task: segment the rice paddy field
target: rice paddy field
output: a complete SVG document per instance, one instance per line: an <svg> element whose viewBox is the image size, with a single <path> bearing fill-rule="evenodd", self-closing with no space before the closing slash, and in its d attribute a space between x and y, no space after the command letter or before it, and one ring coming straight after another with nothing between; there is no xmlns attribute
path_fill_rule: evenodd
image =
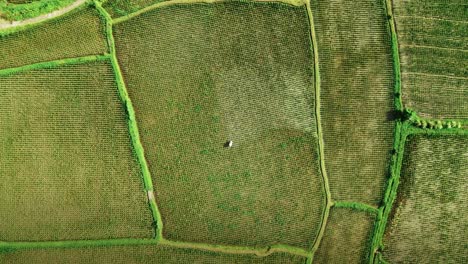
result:
<svg viewBox="0 0 468 264"><path fill-rule="evenodd" d="M18 31L4 34L0 33L0 45L1 49L0 58L0 69L17 67L40 62L85 56L103 54L107 52L105 36L105 26L98 13L95 9L82 7L78 10L59 18L48 21L40 25L28 27Z"/></svg>
<svg viewBox="0 0 468 264"><path fill-rule="evenodd" d="M116 18L127 15L149 6L153 4L164 2L164 0L107 0L103 6L109 13L111 17Z"/></svg>
<svg viewBox="0 0 468 264"><path fill-rule="evenodd" d="M383 252L384 259L392 263L466 263L468 259L468 253L466 237L468 237L468 212L466 203L468 199L466 191L468 184L468 152L467 148L468 138L455 136L443 137L413 136L408 139L405 148L405 157L401 177L401 184L392 220L389 224L384 238L385 248Z"/></svg>
<svg viewBox="0 0 468 264"><path fill-rule="evenodd" d="M394 12L401 60L402 82L402 88L405 106L414 109L423 116L429 118L468 119L468 25L467 21L468 15L468 2L460 0L439 1L435 0L421 1L394 0Z"/></svg>
<svg viewBox="0 0 468 264"><path fill-rule="evenodd" d="M316 263L468 263L466 176L468 172L468 111L466 42L468 29L467 4L460 0L380 0L376 1L274 0L227 1L221 0L14 0L0 0L0 263L169 263L309 264Z"/></svg>
<svg viewBox="0 0 468 264"><path fill-rule="evenodd" d="M375 220L375 216L366 212L361 212L348 208L337 208L333 207L329 216L325 233L320 246L314 256L314 263L366 263L369 255L369 245Z"/></svg>
<svg viewBox="0 0 468 264"><path fill-rule="evenodd" d="M323 209L323 194L316 149L317 138L313 113L314 99L312 60L306 10L277 4L226 3L209 5L202 4L173 6L148 13L115 26L116 49L130 96L134 101L137 120L140 125L142 143L144 147L164 223L164 235L169 239L213 243L263 246L279 243L308 248L316 236ZM223 146L228 139L234 142L230 150Z"/></svg>
<svg viewBox="0 0 468 264"><path fill-rule="evenodd" d="M0 130L2 151L0 171L2 178L0 186L0 241L38 241L123 238L129 237L140 238L151 238L153 234L152 222L141 178L140 168L131 147L124 109L119 99L112 69L109 62L92 62L90 63L27 71L0 77L2 92L0 99L0 111L2 115Z"/></svg>
<svg viewBox="0 0 468 264"><path fill-rule="evenodd" d="M383 195L388 169L395 122L388 117L394 109L393 82L390 37L385 19L384 3L380 1L320 1L312 0L312 11L315 19L320 75L321 106L325 160L332 199L356 201L378 206Z"/></svg>

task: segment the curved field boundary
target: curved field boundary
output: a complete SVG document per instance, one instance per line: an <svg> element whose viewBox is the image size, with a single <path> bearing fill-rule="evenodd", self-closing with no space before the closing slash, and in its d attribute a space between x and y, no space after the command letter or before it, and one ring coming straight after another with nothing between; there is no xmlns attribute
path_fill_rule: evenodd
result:
<svg viewBox="0 0 468 264"><path fill-rule="evenodd" d="M179 248L190 249L196 249L206 251L233 254L249 254L264 257L274 253L279 252L306 257L310 257L310 253L303 249L284 245L276 245L268 247L260 248L236 246L231 246L196 243L192 243L175 241L171 241L163 239L158 240L154 239L109 239L105 240L78 240L56 241L30 242L0 242L0 252L9 252L17 250L34 249L63 248L97 247L118 246L143 245L161 245Z"/></svg>
<svg viewBox="0 0 468 264"><path fill-rule="evenodd" d="M311 6L309 1L306 2L306 7L309 20L310 34L312 42L312 46L314 59L314 63L315 95L315 114L318 138L319 155L321 176L322 176L323 186L325 193L325 206L318 235L315 240L312 249L312 256L308 259L308 263L312 263L313 257L314 252L317 250L324 235L325 230L330 211L331 205L331 196L325 164L324 156L324 145L322 128L321 124L320 107L320 76L319 63L317 42L313 17Z"/></svg>
<svg viewBox="0 0 468 264"><path fill-rule="evenodd" d="M4 76L26 71L38 69L51 68L60 66L64 65L77 64L95 61L101 61L110 59L110 55L94 55L92 56L79 57L73 58L69 58L58 60L43 62L32 64L21 66L20 67L1 69L0 72L0 76Z"/></svg>
<svg viewBox="0 0 468 264"><path fill-rule="evenodd" d="M112 32L111 18L98 1L93 3L106 22L106 35L110 52L111 62L115 75L120 97L126 108L128 120L128 125L133 146L137 156L142 172L145 189L147 193L149 204L155 224L156 234L156 240L162 239L162 231L163 225L161 216L153 194L153 186L149 169L146 160L143 147L140 141L140 137L134 110L130 97L129 97L117 59L116 54L114 39Z"/></svg>
<svg viewBox="0 0 468 264"><path fill-rule="evenodd" d="M217 3L228 2L231 0L169 0L171 1L166 1L155 4L139 10L133 13L118 18L111 21L114 24L118 24L140 15L149 11L160 8L173 5L186 4L192 4L201 3L212 4ZM282 3L295 6L301 6L308 3L304 0L254 0L250 2L264 2L266 3L271 2L275 2Z"/></svg>
<svg viewBox="0 0 468 264"><path fill-rule="evenodd" d="M77 0L71 4L61 9L42 15L32 18L30 18L23 20L7 22L4 24L0 23L0 30L5 29L12 29L23 28L29 25L36 24L61 16L79 7L83 4L88 0ZM32 3L38 5L42 2L37 2L39 3Z"/></svg>
<svg viewBox="0 0 468 264"><path fill-rule="evenodd" d="M367 204L357 202L341 201L336 201L332 203L332 206L338 208L348 208L373 214L377 215L379 211L379 209Z"/></svg>

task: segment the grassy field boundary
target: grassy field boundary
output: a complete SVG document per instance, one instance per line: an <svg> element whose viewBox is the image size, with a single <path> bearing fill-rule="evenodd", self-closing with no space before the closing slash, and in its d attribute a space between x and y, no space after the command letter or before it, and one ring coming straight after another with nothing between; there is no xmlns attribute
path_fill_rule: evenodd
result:
<svg viewBox="0 0 468 264"><path fill-rule="evenodd" d="M110 55L106 55L96 55L80 57L62 59L37 63L12 68L0 69L0 76L6 76L14 74L32 70L39 69L53 68L66 65L81 64L88 62L110 60Z"/></svg>
<svg viewBox="0 0 468 264"><path fill-rule="evenodd" d="M398 121L395 134L395 140L394 149L396 151L392 158L390 170L391 174L384 197L382 206L378 210L376 225L375 226L372 237L371 249L369 259L371 264L376 263L387 263L382 260L380 251L383 249L383 237L392 208L397 195L400 179L405 146L408 136L415 135L442 136L468 136L468 130L460 128L442 129L436 129L420 128L412 125L412 123L408 121L404 122Z"/></svg>
<svg viewBox="0 0 468 264"><path fill-rule="evenodd" d="M13 4L4 2L0 2L0 12L4 13L4 16L9 20L17 21L32 18L55 11L61 8L63 8L69 5L72 5L75 0L41 0L41 1L19 4Z"/></svg>
<svg viewBox="0 0 468 264"><path fill-rule="evenodd" d="M163 227L162 218L155 200L151 176L145 156L143 147L140 140L140 137L134 110L131 100L128 94L124 80L117 59L110 15L104 9L99 2L93 2L96 8L106 21L106 35L110 52L110 59L116 79L116 81L120 97L125 106L127 113L129 131L133 146L135 152L142 171L144 185L155 226L156 233L155 238L157 240L162 239L162 229Z"/></svg>
<svg viewBox="0 0 468 264"><path fill-rule="evenodd" d="M66 16L80 11L90 6L90 1L86 1L76 7L73 8L67 12L62 13L56 16L50 17L36 21L36 20L23 24L19 24L16 26L12 27L2 28L0 25L0 37L1 37L12 34L17 32L22 31L42 25L51 21L56 21L61 19Z"/></svg>
<svg viewBox="0 0 468 264"><path fill-rule="evenodd" d="M385 2L384 8L387 15L387 19L390 30L391 42L392 57L393 63L393 69L395 81L394 88L394 105L397 111L402 111L403 109L402 95L401 86L401 70L398 39L396 31L396 25L393 13L392 0L384 0Z"/></svg>
<svg viewBox="0 0 468 264"><path fill-rule="evenodd" d="M382 240L389 215L396 197L400 177L400 173L403 159L405 143L407 138L410 125L407 121L403 123L398 120L395 130L394 151L391 159L390 172L390 177L388 181L383 200L383 204L379 209L375 226L371 238L371 247L369 259L369 263L374 263L376 253L383 247Z"/></svg>
<svg viewBox="0 0 468 264"><path fill-rule="evenodd" d="M187 249L193 249L212 252L231 254L249 254L264 257L274 253L286 253L292 255L307 257L310 257L311 253L301 248L299 248L280 244L267 247L257 248L253 247L235 246L222 245L198 243L171 241L163 239L158 240L154 239L117 239L95 240L77 240L55 241L21 242L0 242L0 254L8 252L12 252L17 250L38 249L76 248L95 247L126 246L149 245L158 246L156 245Z"/></svg>
<svg viewBox="0 0 468 264"><path fill-rule="evenodd" d="M311 43L314 61L313 70L314 68L315 94L315 108L314 110L316 121L318 140L318 149L319 165L323 184L323 188L325 192L325 204L320 226L319 231L312 247L312 255L309 262L313 262L313 255L317 250L324 235L326 226L329 216L332 200L325 164L324 145L320 111L320 73L318 53L318 43L316 37L314 21L313 15L310 3L308 0L305 5L307 12L309 22Z"/></svg>
<svg viewBox="0 0 468 264"><path fill-rule="evenodd" d="M227 3L234 2L231 0L172 0L170 1L165 1L157 3L141 9L137 11L121 17L117 18L112 21L113 24L118 24L138 16L144 13L157 9L165 7L174 5L199 4L210 4L223 3ZM246 0L240 0L240 2L253 3L281 3L289 5L297 6L297 7L301 6L305 4L305 0L250 0L252 1Z"/></svg>
<svg viewBox="0 0 468 264"><path fill-rule="evenodd" d="M333 208L347 208L360 211L369 213L375 215L377 215L379 211L379 209L367 204L362 203L358 202L342 201L334 201L332 205Z"/></svg>

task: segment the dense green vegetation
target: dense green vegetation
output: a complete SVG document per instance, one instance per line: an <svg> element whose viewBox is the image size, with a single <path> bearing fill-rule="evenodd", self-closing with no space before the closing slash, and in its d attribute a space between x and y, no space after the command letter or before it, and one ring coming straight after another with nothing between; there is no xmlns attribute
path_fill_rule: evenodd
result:
<svg viewBox="0 0 468 264"><path fill-rule="evenodd" d="M253 255L225 254L189 249L182 249L164 246L148 245L150 246L128 246L106 247L82 248L56 249L43 249L15 251L0 255L0 262L5 263L24 264L29 263L34 260L38 263L58 264L63 263L90 264L126 264L130 263L135 264L160 263L167 264L194 263L214 263L259 264L301 264L305 263L305 257L289 255L281 253L275 253L265 257L260 257Z"/></svg>
<svg viewBox="0 0 468 264"><path fill-rule="evenodd" d="M314 259L313 263L325 264L332 263L365 263L368 255L370 236L373 228L375 216L366 212L361 212L347 208L339 208L333 207L330 213L325 234L317 251L314 255Z"/></svg>
<svg viewBox="0 0 468 264"><path fill-rule="evenodd" d="M394 5L397 30L400 46L400 53L402 65L402 76L403 94L405 105L417 111L421 116L429 118L468 118L468 25L467 21L468 17L466 10L468 6L466 1L452 0L442 2L438 0L422 1L403 1L397 0Z"/></svg>
<svg viewBox="0 0 468 264"><path fill-rule="evenodd" d="M341 200L362 202L377 206L381 201L387 174L393 135L394 123L390 115L393 109L393 79L389 29L385 21L384 3L377 1L319 1L313 0L312 4L317 34L318 56L321 80L321 107L326 166L333 200Z"/></svg>
<svg viewBox="0 0 468 264"><path fill-rule="evenodd" d="M262 246L280 243L308 248L313 241L320 221L323 196L319 174L316 149L317 143L313 113L312 55L309 49L309 33L305 9L276 4L229 3L208 5L200 4L174 6L149 12L115 26L116 48L130 97L133 101L143 144L156 190L156 198L164 221L164 236L170 239L201 242ZM233 140L234 146L230 149L222 147L227 140Z"/></svg>
<svg viewBox="0 0 468 264"><path fill-rule="evenodd" d="M466 245L466 239L468 232L466 202L468 198L466 190L468 183L466 176L468 172L468 152L466 147L468 143L468 137L432 136L411 136L406 143L405 152L399 190L391 220L387 228L384 240L385 248L383 252L384 258L392 263L464 263L468 261Z"/></svg>
<svg viewBox="0 0 468 264"><path fill-rule="evenodd" d="M73 0L0 0L0 18L12 21L13 20L22 20L30 18L36 17L43 14L49 13L58 9L66 6L75 1Z"/></svg>
<svg viewBox="0 0 468 264"><path fill-rule="evenodd" d="M1 76L2 92L0 99L0 143L2 150L0 173L2 180L0 187L0 241L32 241L119 238L149 238L153 236L152 222L141 180L141 174L132 149L127 127L123 105L120 103L112 69L108 62L91 62L89 63L33 70Z"/></svg>
<svg viewBox="0 0 468 264"><path fill-rule="evenodd" d="M103 22L100 18L98 13L94 8L86 7L39 25L5 35L0 34L0 45L1 49L0 58L0 69L19 66L34 63L75 57L99 54L104 54L107 50L106 42L104 32L105 28Z"/></svg>

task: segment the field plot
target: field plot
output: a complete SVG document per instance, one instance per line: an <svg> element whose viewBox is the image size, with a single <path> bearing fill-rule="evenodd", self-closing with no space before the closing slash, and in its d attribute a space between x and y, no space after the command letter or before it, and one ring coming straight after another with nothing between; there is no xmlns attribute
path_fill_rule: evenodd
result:
<svg viewBox="0 0 468 264"><path fill-rule="evenodd" d="M96 10L91 8L80 9L62 17L57 18L34 27L3 36L0 34L0 69L21 66L33 63L75 57L100 54L106 53L107 49L104 33L104 24Z"/></svg>
<svg viewBox="0 0 468 264"><path fill-rule="evenodd" d="M370 236L373 230L375 217L368 213L346 208L332 208L329 217L326 228L325 234L317 251L314 256L313 263L366 263L366 259L368 254Z"/></svg>
<svg viewBox="0 0 468 264"><path fill-rule="evenodd" d="M406 147L400 185L393 220L389 222L384 239L385 249L383 253L385 259L393 263L468 263L468 250L466 238L468 237L468 209L467 205L468 197L466 190L468 186L468 151L466 147L468 143L468 138L458 137L437 137L415 136L408 139Z"/></svg>
<svg viewBox="0 0 468 264"><path fill-rule="evenodd" d="M381 199L385 182L392 143L394 123L389 118L393 103L393 84L390 39L385 19L383 1L333 1L311 0L317 37L321 82L321 116L324 140L325 162L329 180L331 194L334 200L362 202L377 205Z"/></svg>
<svg viewBox="0 0 468 264"><path fill-rule="evenodd" d="M450 0L446 1L436 0L419 0L415 1L401 0L394 0L394 9L401 61L402 81L402 89L404 105L415 110L423 117L436 118L468 118L468 3L463 0Z"/></svg>
<svg viewBox="0 0 468 264"><path fill-rule="evenodd" d="M111 66L103 62L92 63L29 71L8 76L0 77L2 93L0 97L0 174L2 178L0 184L0 241L28 241L94 239L132 237L153 237L152 221L142 182L139 165L134 157L127 127L124 109L120 102Z"/></svg>
<svg viewBox="0 0 468 264"><path fill-rule="evenodd" d="M113 18L115 18L129 14L137 11L152 4L155 4L160 2L164 2L166 0L108 0L103 6L109 13Z"/></svg>
<svg viewBox="0 0 468 264"><path fill-rule="evenodd" d="M169 239L224 244L263 246L280 243L308 248L316 235L322 213L323 195L318 167L316 126L314 112L313 66L306 9L277 4L238 3L180 5L152 11L117 25L115 29L117 53L135 109L143 143L156 190L157 200L164 222L164 236ZM228 139L233 141L233 148L222 147Z"/></svg>
<svg viewBox="0 0 468 264"><path fill-rule="evenodd" d="M143 264L152 263L175 264L185 263L202 264L234 263L239 264L301 264L305 263L305 257L289 255L280 253L275 253L265 257L260 257L253 255L241 255L217 253L203 251L190 249L183 249L161 246L150 245L148 246L125 246L82 248L50 249L41 249L16 251L9 253L0 254L0 261L11 264L42 263L55 264L53 263L100 264L129 264Z"/></svg>

